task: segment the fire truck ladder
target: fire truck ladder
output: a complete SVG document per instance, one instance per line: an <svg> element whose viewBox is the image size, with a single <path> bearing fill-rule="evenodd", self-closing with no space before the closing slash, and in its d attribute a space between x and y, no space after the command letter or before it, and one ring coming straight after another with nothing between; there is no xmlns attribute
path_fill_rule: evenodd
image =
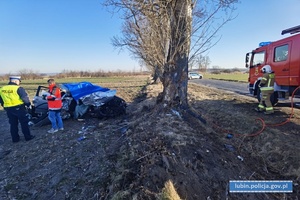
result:
<svg viewBox="0 0 300 200"><path fill-rule="evenodd" d="M294 34L300 32L300 25L298 26L293 27L283 30L281 34L281 35L288 34L286 33Z"/></svg>

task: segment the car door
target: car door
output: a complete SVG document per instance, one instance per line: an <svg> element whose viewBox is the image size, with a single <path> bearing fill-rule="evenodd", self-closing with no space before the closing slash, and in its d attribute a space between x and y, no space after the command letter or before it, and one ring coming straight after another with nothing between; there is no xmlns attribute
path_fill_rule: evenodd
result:
<svg viewBox="0 0 300 200"><path fill-rule="evenodd" d="M273 71L275 72L276 78L276 83L279 85L284 85L288 86L290 83L290 56L291 48L292 44L291 41L285 41L281 43L276 43L276 47L275 44L272 49L272 51L273 51L271 55L273 55L272 62L271 66Z"/></svg>

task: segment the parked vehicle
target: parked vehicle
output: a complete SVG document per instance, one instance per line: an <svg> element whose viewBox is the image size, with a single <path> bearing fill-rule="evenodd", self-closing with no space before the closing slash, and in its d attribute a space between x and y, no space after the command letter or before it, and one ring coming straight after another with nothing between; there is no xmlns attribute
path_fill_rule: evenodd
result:
<svg viewBox="0 0 300 200"><path fill-rule="evenodd" d="M296 26L288 29L283 30L281 34L283 35L289 33L293 35L273 42L263 42L259 43L259 47L251 52L246 54L246 68L249 68L248 86L250 94L255 95L259 101L261 97L259 87L258 87L262 77L261 68L265 65L270 65L275 74L275 78L274 93L271 97L271 101L274 106L279 100L284 100L289 98L300 84L300 33L300 26ZM296 91L295 95L299 95L300 93Z"/></svg>
<svg viewBox="0 0 300 200"><path fill-rule="evenodd" d="M196 72L188 72L188 78L189 80L196 79L202 79L203 77L203 75Z"/></svg>
<svg viewBox="0 0 300 200"><path fill-rule="evenodd" d="M120 116L126 113L126 102L121 98L116 96L116 90L111 90L108 88L103 88L88 82L81 82L77 83L67 83L59 84L62 92L62 100L63 104L62 108L61 113L63 119L76 118L83 114L88 113L95 117L100 118ZM46 98L46 94L48 90L48 87L42 86L38 86L35 96L33 99L33 104L32 109L28 110L29 125L36 126L42 126L50 123L48 116L48 106Z"/></svg>

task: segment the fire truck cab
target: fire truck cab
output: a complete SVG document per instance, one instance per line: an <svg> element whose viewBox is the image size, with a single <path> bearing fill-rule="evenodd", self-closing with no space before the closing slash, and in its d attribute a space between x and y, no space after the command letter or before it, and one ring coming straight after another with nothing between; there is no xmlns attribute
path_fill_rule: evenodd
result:
<svg viewBox="0 0 300 200"><path fill-rule="evenodd" d="M289 98L297 87L300 86L300 26L296 26L288 29L283 30L281 34L283 35L289 33L293 35L280 40L272 42L263 42L259 43L259 47L251 52L246 54L246 68L249 68L248 86L250 94L255 95L259 101L261 97L260 91L258 86L263 75L260 69L265 65L270 65L275 74L275 78L274 93L271 97L271 101L274 106L279 100L284 100ZM294 94L299 96L299 92Z"/></svg>

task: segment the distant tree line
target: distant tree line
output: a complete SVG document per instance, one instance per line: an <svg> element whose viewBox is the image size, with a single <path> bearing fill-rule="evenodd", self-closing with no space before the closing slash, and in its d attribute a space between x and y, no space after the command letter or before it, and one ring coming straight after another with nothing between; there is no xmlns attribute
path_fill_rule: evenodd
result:
<svg viewBox="0 0 300 200"><path fill-rule="evenodd" d="M53 75L51 74L42 73L34 72L33 70L29 70L25 69L27 70L21 70L17 73L12 74L12 73L5 74L0 76L0 80L3 81L8 80L10 75L16 75L21 76L22 80L32 80L41 79L46 77L57 78L80 78L84 77L88 78L103 77L129 76L144 75L149 75L152 73L149 71L130 72L120 71L122 70L114 71L109 71L99 70L94 72L88 71L64 70L61 72ZM218 66L214 66L211 68L208 67L208 65L201 65L200 62L197 62L198 68L192 69L191 67L190 71L194 71L195 70L201 72L205 72L214 74L227 73L243 72L243 70L239 68L225 69Z"/></svg>
<svg viewBox="0 0 300 200"><path fill-rule="evenodd" d="M102 77L121 76L129 76L144 75L148 75L151 73L146 71L132 72L127 72L119 70L117 71L109 71L99 70L94 72L88 71L65 70L59 73L55 74L50 74L34 72L33 70L29 70L25 69L27 70L21 70L17 73L10 73L0 76L0 80L8 80L11 75L16 75L21 76L22 80L32 80L41 79L45 77L58 78L80 78L85 77L89 78L96 77Z"/></svg>
<svg viewBox="0 0 300 200"><path fill-rule="evenodd" d="M32 70L26 69L21 69L23 70L19 70L18 73L10 73L0 76L0 80L8 80L10 76L15 75L22 76L20 77L24 80L32 80L39 79L43 78L43 75L39 73Z"/></svg>
<svg viewBox="0 0 300 200"><path fill-rule="evenodd" d="M244 72L247 71L240 68L230 68L232 69L225 68L221 68L218 66L214 66L210 69L206 71L213 74L229 73L233 73Z"/></svg>
<svg viewBox="0 0 300 200"><path fill-rule="evenodd" d="M67 70L63 70L62 72L55 75L53 76L58 78L77 77L102 77L121 76L128 76L143 75L147 75L151 73L147 71L131 72L127 72L119 70L115 71L109 71L99 70L94 72L88 71L81 71Z"/></svg>

